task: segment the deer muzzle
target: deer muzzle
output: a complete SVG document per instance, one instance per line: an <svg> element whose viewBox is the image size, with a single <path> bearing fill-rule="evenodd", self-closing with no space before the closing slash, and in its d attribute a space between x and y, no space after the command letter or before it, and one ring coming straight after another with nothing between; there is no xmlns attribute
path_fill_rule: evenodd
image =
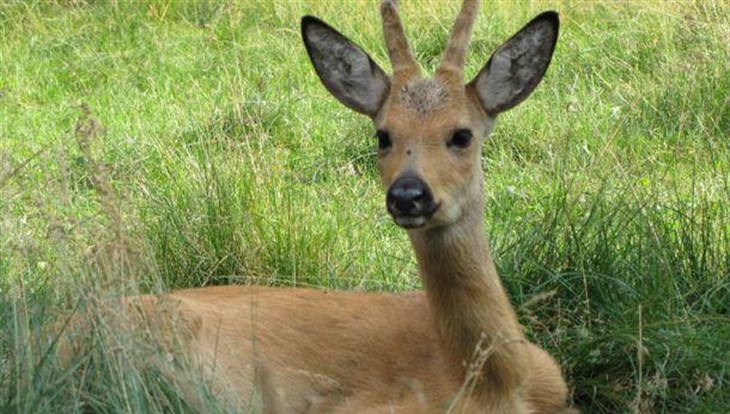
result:
<svg viewBox="0 0 730 414"><path fill-rule="evenodd" d="M395 180L388 189L386 200L387 209L393 218L396 224L405 228L416 228L425 225L438 208L438 204L435 203L431 190L423 180L416 176L410 175L406 175Z"/></svg>

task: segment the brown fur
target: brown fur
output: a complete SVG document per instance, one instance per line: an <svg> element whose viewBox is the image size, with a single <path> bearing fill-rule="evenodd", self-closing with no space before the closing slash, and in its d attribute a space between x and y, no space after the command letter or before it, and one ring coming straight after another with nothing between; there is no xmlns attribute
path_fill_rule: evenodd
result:
<svg viewBox="0 0 730 414"><path fill-rule="evenodd" d="M524 68L525 80L516 79L514 88L507 82L498 95L479 89L479 81L464 87L462 65L478 2L467 0L459 16L443 61L432 80L421 79L393 1L384 0L381 8L386 41L396 74L390 79L360 50L322 22L305 19L303 30L310 56L323 83L342 103L372 117L377 129L387 132L393 144L379 151L378 166L383 186L387 188L401 176L414 176L428 185L439 207L422 227L407 229L426 293L375 294L233 286L180 290L161 297L145 296L126 300L127 306L140 312L159 341L167 341L171 331L181 332L182 351L204 370L218 394L235 406L249 400L253 389L259 389L267 413L480 413L503 414L558 413L566 410L567 388L557 364L545 351L528 342L496 272L484 234L484 181L480 163L481 141L491 131L496 115L485 111L484 98L507 96L494 107L512 107L529 94L543 74L552 52L550 43L524 53L529 58L539 54L545 67ZM541 31L524 29L521 36L552 36L553 46L558 34L548 17L537 22ZM455 131L462 129L472 131L474 142L461 148L448 145ZM508 57L500 55L500 68L509 66ZM489 77L489 66L479 74Z"/></svg>
<svg viewBox="0 0 730 414"><path fill-rule="evenodd" d="M452 412L520 412L489 410L472 390L453 401L464 381L461 365L454 367L443 353L437 332L433 328L432 312L424 293L374 294L244 286L223 286L176 291L160 297L148 296L126 299L125 304L129 314L141 314L154 337L163 342L172 342L171 336L174 331L184 346L180 352L202 367L217 393L232 406L240 406L250 399L254 388L262 393L268 413L387 413L444 413L452 406ZM527 374L519 394L524 394L533 413L559 412L566 390L554 361L543 351L531 344L519 345L533 370ZM180 348L164 345L168 353Z"/></svg>

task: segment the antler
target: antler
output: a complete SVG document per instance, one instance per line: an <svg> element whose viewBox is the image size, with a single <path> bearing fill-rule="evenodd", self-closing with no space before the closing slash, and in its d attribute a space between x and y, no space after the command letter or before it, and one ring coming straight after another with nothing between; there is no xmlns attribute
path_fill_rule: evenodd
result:
<svg viewBox="0 0 730 414"><path fill-rule="evenodd" d="M462 74L473 25L479 6L480 0L464 0L461 9L452 29L442 60L439 66L439 70L445 70L454 71L460 75Z"/></svg>
<svg viewBox="0 0 730 414"><path fill-rule="evenodd" d="M381 5L381 12L384 35L388 52L391 62L393 70L393 77L402 76L408 77L420 74L420 70L418 66L405 34L403 27L398 14L396 0L382 0Z"/></svg>

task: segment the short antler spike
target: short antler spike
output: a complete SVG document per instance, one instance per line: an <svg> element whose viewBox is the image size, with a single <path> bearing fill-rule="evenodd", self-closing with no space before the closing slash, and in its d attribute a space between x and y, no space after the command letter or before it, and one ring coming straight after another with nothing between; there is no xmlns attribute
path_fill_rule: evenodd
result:
<svg viewBox="0 0 730 414"><path fill-rule="evenodd" d="M381 10L383 29L385 39L388 52L392 65L394 77L401 75L409 76L420 73L420 71L404 31L397 9L396 0L382 0L381 5Z"/></svg>
<svg viewBox="0 0 730 414"><path fill-rule="evenodd" d="M439 68L454 71L461 74L463 70L466 56L469 45L472 29L478 11L480 0L464 0L461 9L453 27Z"/></svg>

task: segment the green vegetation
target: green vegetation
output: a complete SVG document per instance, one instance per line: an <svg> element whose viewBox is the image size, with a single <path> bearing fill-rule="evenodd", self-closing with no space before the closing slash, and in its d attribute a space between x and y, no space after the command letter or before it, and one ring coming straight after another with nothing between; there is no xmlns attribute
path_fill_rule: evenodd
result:
<svg viewBox="0 0 730 414"><path fill-rule="evenodd" d="M100 318L74 371L61 368L53 355L54 339L45 328L72 309L98 310L122 295L212 284L251 283L375 291L419 289L415 264L405 235L387 216L374 165L375 142L369 120L343 109L319 84L299 38L299 18L312 13L335 25L387 68L376 2L213 2L55 0L1 3L0 123L0 413L223 411L200 384L197 401L188 401L158 368L146 366L139 354L153 351L119 336L113 325ZM730 409L730 4L721 1L642 3L531 2L514 5L486 1L476 27L468 67L470 77L478 71L496 46L543 9L558 8L564 21L555 57L542 86L525 103L505 115L484 148L489 234L501 274L532 338L559 358L573 386L575 403L587 413L721 413ZM419 59L428 72L436 64L458 5L451 2L402 1L402 14Z"/></svg>

